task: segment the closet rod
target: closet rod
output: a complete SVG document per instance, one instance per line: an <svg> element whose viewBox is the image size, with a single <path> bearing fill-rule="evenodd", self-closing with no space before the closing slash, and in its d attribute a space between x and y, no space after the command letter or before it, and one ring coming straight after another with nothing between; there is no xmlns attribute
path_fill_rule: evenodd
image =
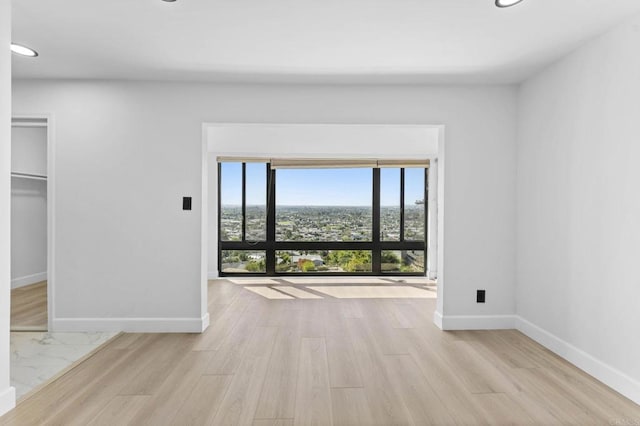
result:
<svg viewBox="0 0 640 426"><path fill-rule="evenodd" d="M46 122L45 123L37 122L12 122L12 123L11 127L16 128L18 128L22 127L23 128L30 127L47 128L48 126Z"/></svg>
<svg viewBox="0 0 640 426"><path fill-rule="evenodd" d="M11 175L12 177L39 180L47 180L47 176L34 174L16 172L12 172Z"/></svg>
<svg viewBox="0 0 640 426"><path fill-rule="evenodd" d="M12 127L48 127L48 120L44 118L26 117L12 117Z"/></svg>

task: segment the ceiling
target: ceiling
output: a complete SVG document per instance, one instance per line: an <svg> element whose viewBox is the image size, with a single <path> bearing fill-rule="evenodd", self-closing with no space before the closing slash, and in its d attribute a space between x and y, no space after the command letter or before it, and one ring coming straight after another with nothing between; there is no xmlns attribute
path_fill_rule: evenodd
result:
<svg viewBox="0 0 640 426"><path fill-rule="evenodd" d="M640 0L528 0L507 10L496 8L491 0L181 0L169 4L160 0L13 0L13 41L35 48L41 54L36 60L14 56L13 71L17 78L92 78L160 80L385 83L512 83L520 81L590 38L640 11Z"/></svg>

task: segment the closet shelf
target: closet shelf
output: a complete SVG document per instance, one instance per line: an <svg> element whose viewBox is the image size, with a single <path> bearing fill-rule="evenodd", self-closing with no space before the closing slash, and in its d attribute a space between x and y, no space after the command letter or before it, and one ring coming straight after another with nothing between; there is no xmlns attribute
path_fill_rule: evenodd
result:
<svg viewBox="0 0 640 426"><path fill-rule="evenodd" d="M47 180L47 176L34 174L15 172L11 172L11 177L29 179L46 181Z"/></svg>

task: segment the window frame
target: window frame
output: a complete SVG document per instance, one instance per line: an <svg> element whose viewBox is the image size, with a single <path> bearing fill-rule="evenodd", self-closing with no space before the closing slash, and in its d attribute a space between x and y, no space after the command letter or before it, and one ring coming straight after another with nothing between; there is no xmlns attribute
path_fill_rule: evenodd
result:
<svg viewBox="0 0 640 426"><path fill-rule="evenodd" d="M277 170L272 168L269 162L265 162L267 175L266 184L266 241L246 241L246 162L242 162L242 241L221 241L221 222L222 206L221 202L222 174L222 162L218 162L217 198L218 202L218 268L219 276L275 276L282 277L305 276L425 276L427 271L428 215L428 168L424 167L424 240L404 240L404 202L405 198L404 167L400 167L401 178L400 183L400 241L381 241L380 234L381 219L380 200L380 168L372 167L372 241L276 241L276 204ZM372 272L276 272L276 251L303 251L305 250L371 250L372 260ZM222 267L222 254L223 250L265 251L266 255L265 259L266 271L258 273L223 272ZM424 251L423 272L402 272L398 271L382 272L381 267L382 251Z"/></svg>

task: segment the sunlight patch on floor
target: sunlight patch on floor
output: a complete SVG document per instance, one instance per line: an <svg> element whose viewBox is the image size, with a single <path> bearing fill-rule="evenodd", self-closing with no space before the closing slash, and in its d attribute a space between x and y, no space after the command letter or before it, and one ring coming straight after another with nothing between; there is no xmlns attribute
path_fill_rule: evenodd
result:
<svg viewBox="0 0 640 426"><path fill-rule="evenodd" d="M324 297L302 290L302 289L290 286L274 286L274 288L282 292L286 293L299 299L321 299Z"/></svg>
<svg viewBox="0 0 640 426"><path fill-rule="evenodd" d="M394 281L400 283L415 285L426 285L435 286L437 281L424 277L389 277L389 279Z"/></svg>
<svg viewBox="0 0 640 426"><path fill-rule="evenodd" d="M317 292L341 299L370 298L437 298L436 292L421 289L409 286L318 286L309 286L308 288Z"/></svg>
<svg viewBox="0 0 640 426"><path fill-rule="evenodd" d="M226 280L234 284L239 285L276 285L280 283L272 279L264 278L227 278Z"/></svg>
<svg viewBox="0 0 640 426"><path fill-rule="evenodd" d="M245 289L262 296L268 299L294 299L294 297L288 295L272 289L268 287L245 287Z"/></svg>
<svg viewBox="0 0 640 426"><path fill-rule="evenodd" d="M362 278L340 277L288 277L281 280L296 285L307 285L330 284L391 284L388 280L376 278L368 278L364 277Z"/></svg>

